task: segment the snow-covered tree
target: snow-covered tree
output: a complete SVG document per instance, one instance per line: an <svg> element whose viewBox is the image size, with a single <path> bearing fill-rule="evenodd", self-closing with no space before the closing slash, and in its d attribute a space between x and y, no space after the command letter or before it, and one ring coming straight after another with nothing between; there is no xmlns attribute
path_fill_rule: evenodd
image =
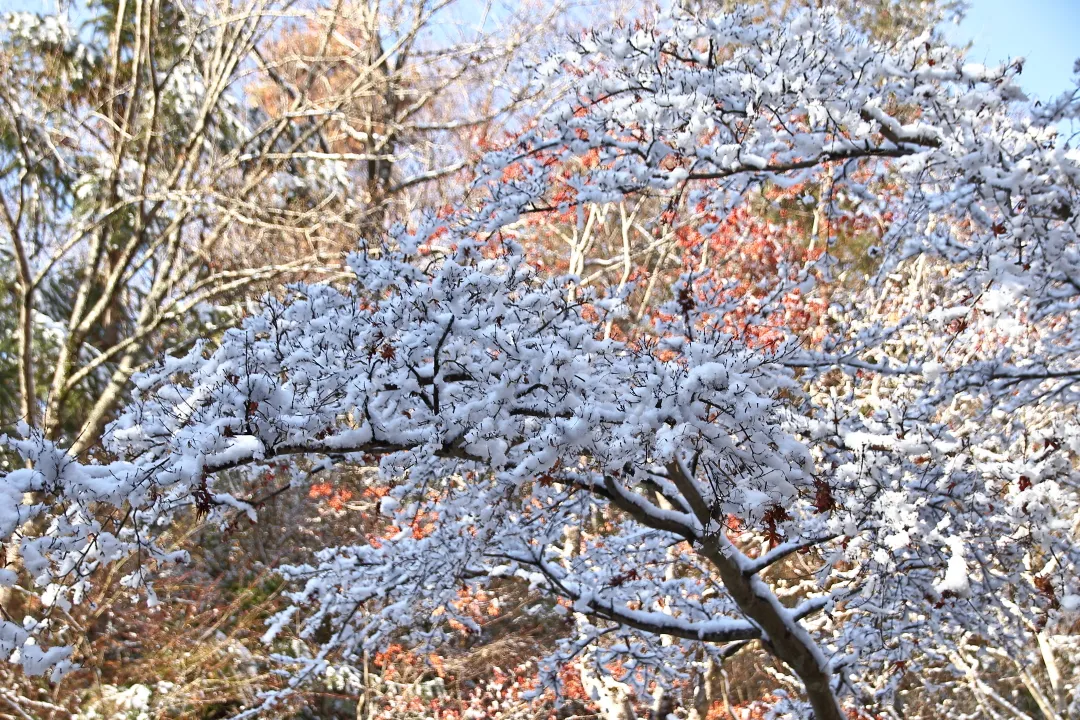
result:
<svg viewBox="0 0 1080 720"><path fill-rule="evenodd" d="M540 70L572 81L573 91L509 147L484 158L469 207L421 215L382 238L369 238L351 258L354 286L297 285L220 338L137 377L136 399L104 435L112 462L84 463L37 433L7 440L29 463L0 479L0 538L18 543L41 602L25 619L0 623L0 649L30 672L61 671L70 663L65 609L84 600L99 567L127 560L127 585L147 591L154 566L185 558L154 540L178 513L193 509L231 523L256 516L259 497L231 490L237 476L272 469L298 488L338 464L377 468L382 532L359 533L355 544L317 550L310 563L278 568L295 589L263 640L296 623L321 644L315 656L284 656L296 684L357 663L364 652L398 642L423 651L477 626L460 593L525 584L539 595L533 611L565 615L571 629L541 665L541 681L556 684L565 662L584 656L593 685L643 694L682 683L697 669L758 643L797 678L796 692L777 695L776 711L828 720L894 708L901 680L963 670L982 647L1020 654L1080 606L1076 503L1080 303L1080 156L1056 136L1055 123L1080 109L1075 95L1031 109L1014 81L1020 67L984 68L922 38L901 47L884 47L843 30L830 12L807 11L782 30L753 25L738 13L707 20L688 16L588 36ZM878 276L846 287L826 253L779 266L753 293L712 273L683 274L652 321L614 340L609 323L627 313L622 293L576 287L574 277L544 277L524 260L529 216L600 206L642 196L687 199L685 206L720 218L827 177L829 217L878 223ZM808 298L827 298L814 332L797 332L773 320ZM590 157L577 172L566 171L571 157Z"/></svg>

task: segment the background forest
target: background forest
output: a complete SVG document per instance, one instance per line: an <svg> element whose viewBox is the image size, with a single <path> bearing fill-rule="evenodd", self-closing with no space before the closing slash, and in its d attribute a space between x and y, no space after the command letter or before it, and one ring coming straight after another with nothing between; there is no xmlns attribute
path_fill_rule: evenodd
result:
<svg viewBox="0 0 1080 720"><path fill-rule="evenodd" d="M0 436L36 433L87 465L108 458L100 441L159 358L197 351L298 282L346 286L353 277L345 257L359 247L477 204L485 154L510 147L575 88L574 74L544 72L549 57L602 28L635 29L663 22L669 10L701 17L736 11L746 24L780 31L804 9L802 0L694 1L672 9L629 0L327 0L89 0L65 4L65 11L0 13ZM463 618L437 649L419 649L404 636L326 670L271 705L260 705L265 693L291 686L281 659L314 658L335 631L331 616L316 628L280 619L291 585L275 568L310 563L315 550L388 534L394 525L390 491L372 467L321 467L301 485L288 469L270 464L254 478L226 469L216 487L258 510L258 523L237 509L219 507L205 487L159 536L157 546L191 555L179 566L153 565L153 602L131 577L141 556L95 568L96 581L82 602L60 604L77 666L55 681L0 664L0 719L227 718L254 707L259 718L505 718L763 718L783 710L792 672L756 640L741 641L648 695L599 672L584 651L553 670L559 691L540 682L539 664L575 633L572 603L553 601L527 584L493 578L486 588L463 584L455 606ZM933 285L942 269L931 262L895 270L890 286L876 285L893 216L862 214L839 172L788 188L775 183L721 217L684 194L629 193L560 211L557 196L545 210L523 214L515 226L524 257L547 279L576 275L566 302L587 305L597 292L622 298L625 311L596 319L602 338L635 343L669 319L667 307L692 305L684 278L721 278L742 304L727 317L738 334L767 349L792 336L809 346L827 342L838 308L871 302L884 319L910 312L897 297ZM856 717L1068 719L1080 709L1080 618L1046 579L1041 600L1054 611L1023 629L1029 651L1020 657L973 634L955 643L948 656L893 663L888 697ZM844 31L890 47L920 42L928 59L944 41L940 27L962 8L950 0L828 0ZM18 625L39 605L17 541L1 545L0 614ZM821 567L814 553L795 552L767 572L794 598ZM564 540L568 549L614 532L618 510L596 511ZM785 272L827 258L829 271L811 295L791 291ZM788 516L775 505L746 536L778 546ZM598 154L558 159L568 187L596 166ZM0 472L15 471L28 463L14 445L0 445ZM823 514L833 511L832 487L818 482L808 501ZM936 315L944 337L961 338L969 319ZM884 173L868 182L881 197L902 194ZM839 397L845 382L839 370L814 391ZM1043 437L1030 452L1049 455L1066 440ZM637 572L621 570L606 580L613 586L636 582ZM409 531L421 538L436 520L418 515ZM758 312L774 300L779 312Z"/></svg>

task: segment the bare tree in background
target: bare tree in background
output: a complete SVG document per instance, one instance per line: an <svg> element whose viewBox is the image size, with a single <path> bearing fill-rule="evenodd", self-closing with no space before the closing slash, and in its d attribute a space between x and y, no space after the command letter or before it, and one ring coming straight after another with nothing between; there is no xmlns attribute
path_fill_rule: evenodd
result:
<svg viewBox="0 0 1080 720"><path fill-rule="evenodd" d="M266 74L250 92L270 118L297 117L295 98L305 97L329 119L323 134L328 152L351 162L365 215L357 220L363 228L381 228L389 214L399 216L422 198L427 203L442 203L456 195L462 171L483 151L512 131L523 107L547 96L528 82L527 65L540 59L550 41L567 32L572 14L565 4L534 1L501 5L447 0L393 0L389 2L348 1L309 16L296 30L268 45L258 58Z"/></svg>

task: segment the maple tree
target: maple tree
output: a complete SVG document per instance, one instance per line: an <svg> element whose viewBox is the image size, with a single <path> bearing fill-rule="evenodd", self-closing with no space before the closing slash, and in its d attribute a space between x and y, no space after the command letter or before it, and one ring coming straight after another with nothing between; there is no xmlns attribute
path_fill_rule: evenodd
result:
<svg viewBox="0 0 1080 720"><path fill-rule="evenodd" d="M680 14L658 23L589 34L539 70L572 81L573 92L509 145L479 162L472 205L419 215L351 255L354 286L296 285L221 337L138 376L134 401L104 434L113 462L83 462L38 432L5 441L30 464L0 479L0 538L17 543L40 593L40 609L0 625L0 649L30 672L62 673L71 663L63 611L84 599L98 567L135 556L140 561L124 582L154 597L148 581L153 565L182 562L186 554L159 546L154 537L186 508L230 522L257 515L254 501L217 484L224 471L276 472L316 496L334 493L319 475L335 465L378 467L384 532L316 551L310 562L280 566L292 604L269 625L265 643L296 621L307 639L330 627L314 656L279 657L292 668L292 686L356 665L365 651L400 643L425 653L478 626L464 594L523 585L536 593L534 612L565 618L570 629L540 661L537 683L557 688L567 664L585 656L595 684L647 695L756 642L798 678L797 693L777 691L773 712L828 720L890 708L905 678L955 669L982 644L1023 657L1034 636L1068 620L1078 607L1076 391L1080 286L1078 155L1056 135L1055 124L1080 112L1077 93L1031 109L1014 81L1020 68L967 65L956 50L919 39L892 47L844 32L831 11L805 11L783 30L756 25L738 12L710 19ZM879 268L866 282L837 288L829 253L783 253L764 283L688 267L646 325L626 323L628 282L607 292L535 271L523 250L533 216L572 212L583 229L590 209L662 197L703 216L694 231L706 239L751 203L783 205L798 188L817 187L827 177L829 221L870 228ZM814 308L803 326L789 319L804 301ZM569 159L591 157L580 173L563 173ZM1078 700L1062 685L1059 712ZM784 572L798 558L810 571ZM288 687L251 714L288 696Z"/></svg>

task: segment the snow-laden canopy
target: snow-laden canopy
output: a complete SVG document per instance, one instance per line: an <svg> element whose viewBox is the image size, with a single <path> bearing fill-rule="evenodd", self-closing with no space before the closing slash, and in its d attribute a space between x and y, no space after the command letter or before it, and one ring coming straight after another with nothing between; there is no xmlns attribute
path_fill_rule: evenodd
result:
<svg viewBox="0 0 1080 720"><path fill-rule="evenodd" d="M686 668L758 640L799 677L817 718L842 718L841 704L869 707L890 697L896 667L947 665L951 646L967 632L1008 648L1077 606L1076 419L1080 285L1078 155L1055 136L1055 123L1078 112L1076 96L1031 109L1015 83L1016 67L982 68L923 38L901 47L881 47L843 31L829 13L808 12L779 32L731 14L712 21L678 17L655 27L593 34L540 70L573 77L575 93L479 168L473 206L425 216L363 245L349 262L357 277L350 287L299 286L262 304L241 326L140 376L133 402L103 439L113 461L87 462L36 436L7 439L29 462L0 479L0 539L16 543L44 607L20 623L0 620L0 651L37 673L68 663L62 609L83 600L97 568L137 553L142 562L126 582L147 586L152 564L184 560L155 546L155 536L185 507L229 518L253 505L216 484L221 472L274 465L292 471L295 484L332 465L377 466L388 491L380 506L398 532L316 552L310 564L279 569L295 586L294 605L271 626L265 640L298 614L311 634L328 619L334 632L317 657L299 661L298 680L405 633L416 644L436 645L468 618L454 603L462 586L518 581L560 599L576 623L549 661L552 668L591 645L598 668L618 659L628 682L678 677ZM829 294L827 334L813 343L793 334L764 348L724 323L743 301L714 281L685 276L651 326L624 340L612 339L604 326L623 312L619 297L569 291L575 279L542 277L525 259L523 217L639 195L681 196L719 216L771 190L827 180L837 196L828 211L880 220L883 266L876 280ZM829 277L828 259L786 269L749 316L763 321L795 292L811 296ZM792 585L771 573L794 553L814 553L817 573ZM602 534L575 534L600 513L609 520ZM590 157L586 172L562 172L570 157Z"/></svg>

